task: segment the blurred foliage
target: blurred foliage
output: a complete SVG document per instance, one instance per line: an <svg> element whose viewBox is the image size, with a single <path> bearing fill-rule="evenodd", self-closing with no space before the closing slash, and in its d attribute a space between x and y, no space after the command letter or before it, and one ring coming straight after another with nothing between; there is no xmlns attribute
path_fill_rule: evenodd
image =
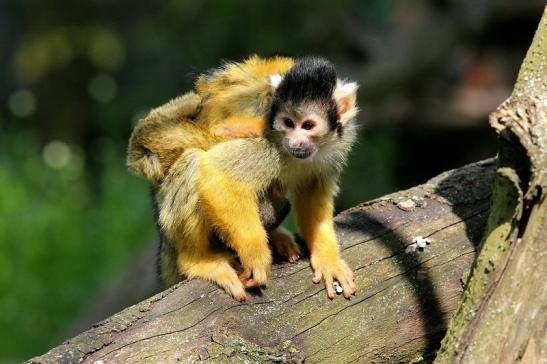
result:
<svg viewBox="0 0 547 364"><path fill-rule="evenodd" d="M153 228L147 183L128 174L124 163L126 143L134 123L151 109L191 88L196 74L219 65L222 59L239 60L253 53L266 56L277 54L296 56L313 54L326 56L338 65L342 74L360 82L363 132L342 178L342 190L337 202L338 209L423 181L437 172L492 155L495 149L485 121L486 114L507 95L544 3L536 0L487 0L479 2L448 0L373 1L341 0L254 2L239 0L206 1L168 0L153 2L121 0L84 0L73 2L58 0L0 0L0 10L0 158L0 361L26 358L39 353L64 338L66 326L84 309L87 302L131 261L141 245L152 239ZM511 29L510 35L500 40L499 29Z"/></svg>
<svg viewBox="0 0 547 364"><path fill-rule="evenodd" d="M128 175L123 167L124 160L120 158L121 148L105 147L102 153L104 164L103 176L101 181L103 194L99 200L87 194L84 179L78 173L77 162L58 170L50 168L44 164L36 138L24 132L13 133L10 140L4 140L0 149L0 203L0 239L2 246L0 253L0 304L1 350L4 357L18 357L31 354L57 343L62 328L76 315L82 306L111 275L132 258L135 247L151 234L151 214L146 183L137 180Z"/></svg>

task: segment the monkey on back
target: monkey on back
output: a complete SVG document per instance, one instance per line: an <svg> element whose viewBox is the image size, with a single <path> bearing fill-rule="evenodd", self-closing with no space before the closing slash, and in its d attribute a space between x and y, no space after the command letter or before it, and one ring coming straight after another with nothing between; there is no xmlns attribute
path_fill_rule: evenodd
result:
<svg viewBox="0 0 547 364"><path fill-rule="evenodd" d="M200 75L196 81L195 92L191 91L151 111L148 116L141 120L135 128L130 138L128 154L128 164L132 171L149 179L153 185L160 184L168 170L183 151L192 148L207 150L212 146L220 142L237 138L262 136L265 126L263 117L267 111L273 92L270 76L282 74L288 71L294 62L291 58L278 57L270 59L264 59L254 56L241 63L229 63L210 74Z"/></svg>
<svg viewBox="0 0 547 364"><path fill-rule="evenodd" d="M252 58L243 63L230 65L198 80L196 88L199 94L190 93L178 99L180 105L169 104L153 111L135 130L130 143L129 164L135 171L148 177L155 189L158 208L157 220L161 231L167 238L171 259L163 259L161 269L165 279L174 274L213 280L240 301L245 299L245 287L266 284L271 268L271 253L266 232L262 206L274 206L273 201L283 201L285 191L290 190L293 194L299 228L309 247L315 284L324 279L329 298L334 298L333 281L339 280L348 299L355 291L352 273L340 256L332 223L333 197L337 188L337 180L355 137L356 84L341 81L330 63L322 59L306 58L295 61L283 58L268 60ZM284 216L278 213L269 236L277 250L292 260L297 260L299 251L291 235L276 226ZM237 275L233 254L215 248L211 243L212 231L216 232L239 258L243 272Z"/></svg>

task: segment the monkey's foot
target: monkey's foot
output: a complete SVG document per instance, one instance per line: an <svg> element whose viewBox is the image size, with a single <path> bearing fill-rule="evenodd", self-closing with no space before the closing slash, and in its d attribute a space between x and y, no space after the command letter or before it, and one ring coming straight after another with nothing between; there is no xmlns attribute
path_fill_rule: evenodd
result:
<svg viewBox="0 0 547 364"><path fill-rule="evenodd" d="M246 288L265 286L271 271L272 260L271 253L268 246L264 245L267 250L261 253L257 250L254 255L246 254L246 260L240 254L240 259L242 263L243 272L239 274L239 279Z"/></svg>
<svg viewBox="0 0 547 364"><path fill-rule="evenodd" d="M291 263L297 262L300 258L301 253L300 248L294 239L293 235L287 230L281 227L279 227L270 233L271 242L274 246L276 250L279 255L285 258Z"/></svg>
<svg viewBox="0 0 547 364"><path fill-rule="evenodd" d="M221 288L223 289L235 299L239 302L245 301L246 297L245 289L234 268L237 264L233 260L223 256L216 256L211 254L205 257L201 257L193 261L189 259L183 260L183 264L181 266L181 270L190 278L198 278L207 280L217 284Z"/></svg>
<svg viewBox="0 0 547 364"><path fill-rule="evenodd" d="M322 279L325 283L328 298L332 300L335 296L335 289L333 285L334 281L338 281L342 288L342 292L345 298L348 299L355 294L356 290L353 273L344 260L337 256L331 257L327 254L323 254L319 256L314 256L312 253L311 262L312 267L314 270L314 275L312 279L313 283L318 284Z"/></svg>

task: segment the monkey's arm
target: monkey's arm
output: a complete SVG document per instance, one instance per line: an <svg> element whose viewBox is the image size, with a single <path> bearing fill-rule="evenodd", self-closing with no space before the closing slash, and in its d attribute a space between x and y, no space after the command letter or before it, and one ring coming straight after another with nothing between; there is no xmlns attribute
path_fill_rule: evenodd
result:
<svg viewBox="0 0 547 364"><path fill-rule="evenodd" d="M198 163L199 172L197 186L204 211L210 222L226 240L227 244L236 251L241 261L244 271L242 278L247 286L262 285L266 283L271 267L271 252L268 245L267 233L261 222L258 205L258 200L276 178L279 162L276 148L269 146L269 142L261 138L254 139L239 139L218 144L201 156Z"/></svg>
<svg viewBox="0 0 547 364"><path fill-rule="evenodd" d="M295 208L298 225L310 250L312 267L314 271L313 283L318 283L323 279L325 283L328 296L332 300L335 296L333 281L338 280L342 286L344 296L348 298L355 293L356 287L353 280L353 273L341 257L334 230L333 221L333 197L336 190L336 185L334 181L315 179L310 184L299 186L295 191Z"/></svg>

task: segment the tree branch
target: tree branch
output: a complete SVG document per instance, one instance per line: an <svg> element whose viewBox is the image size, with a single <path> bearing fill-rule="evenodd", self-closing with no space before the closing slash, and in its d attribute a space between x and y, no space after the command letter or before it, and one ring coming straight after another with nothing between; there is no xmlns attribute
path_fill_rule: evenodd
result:
<svg viewBox="0 0 547 364"><path fill-rule="evenodd" d="M279 263L274 266L273 275L267 288L256 292L243 304L238 304L214 285L198 280L186 281L139 304L128 308L41 356L31 359L30 363L75 362L164 362L168 361L251 362L333 362L410 361L431 356L444 334L447 322L456 307L462 291L461 278L471 265L485 225L495 161L489 160L444 173L423 185L369 202L343 212L335 218L337 234L342 245L344 257L355 271L359 292L350 302L338 297L332 302L327 299L324 287L311 283L312 274L307 259L296 264ZM424 251L406 252L414 237L421 235L432 240Z"/></svg>

